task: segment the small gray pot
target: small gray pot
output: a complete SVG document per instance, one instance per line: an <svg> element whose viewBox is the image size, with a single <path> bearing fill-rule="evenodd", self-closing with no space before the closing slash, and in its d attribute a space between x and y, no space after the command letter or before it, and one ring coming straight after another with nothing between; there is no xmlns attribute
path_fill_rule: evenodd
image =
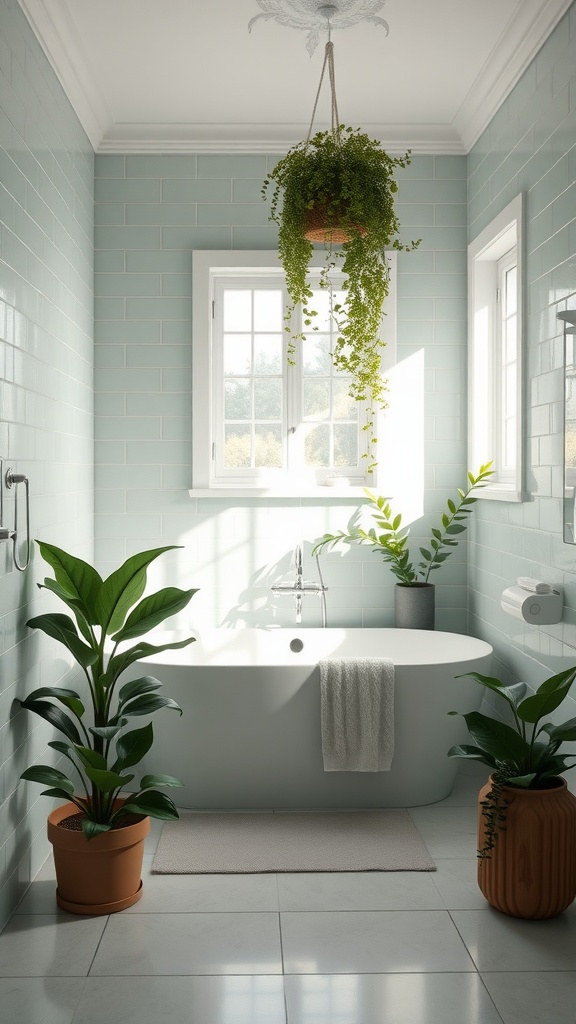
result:
<svg viewBox="0 0 576 1024"><path fill-rule="evenodd" d="M423 583L408 584L398 583L395 587L395 627L400 628L405 628L431 630L435 629L435 584Z"/></svg>

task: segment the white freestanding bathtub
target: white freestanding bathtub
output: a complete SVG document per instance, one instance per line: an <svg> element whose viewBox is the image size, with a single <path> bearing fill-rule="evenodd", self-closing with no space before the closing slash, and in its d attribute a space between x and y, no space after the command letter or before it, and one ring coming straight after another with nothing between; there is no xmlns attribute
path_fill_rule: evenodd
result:
<svg viewBox="0 0 576 1024"><path fill-rule="evenodd" d="M407 807L436 802L450 793L460 761L446 757L449 746L466 741L468 734L463 718L447 715L452 710L467 712L479 708L483 691L476 681L454 677L474 670L488 674L492 648L487 642L459 634L394 628L262 629L215 629L184 649L164 652L134 665L126 676L154 675L164 683L162 693L178 701L184 715L165 709L153 716L155 740L141 770L172 774L182 780L185 788L168 791L180 808L228 809ZM324 772L321 747L319 658L334 657L388 657L395 663L395 751L390 772ZM157 643L182 637L164 633L145 638Z"/></svg>

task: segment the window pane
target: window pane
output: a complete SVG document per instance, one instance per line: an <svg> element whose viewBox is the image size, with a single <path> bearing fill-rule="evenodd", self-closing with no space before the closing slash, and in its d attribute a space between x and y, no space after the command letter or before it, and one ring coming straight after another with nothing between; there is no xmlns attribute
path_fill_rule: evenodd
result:
<svg viewBox="0 0 576 1024"><path fill-rule="evenodd" d="M515 418L511 418L506 421L504 429L504 446L505 450L504 452L505 468L510 469L515 467L516 461L516 422Z"/></svg>
<svg viewBox="0 0 576 1024"><path fill-rule="evenodd" d="M515 416L517 407L516 367L515 364L506 368L505 375L505 414Z"/></svg>
<svg viewBox="0 0 576 1024"><path fill-rule="evenodd" d="M245 419L250 419L252 414L251 407L251 384L250 380L226 380L224 388L224 415L226 420Z"/></svg>
<svg viewBox="0 0 576 1024"><path fill-rule="evenodd" d="M225 435L224 466L228 468L247 466L251 466L251 426L235 424L225 426Z"/></svg>
<svg viewBox="0 0 576 1024"><path fill-rule="evenodd" d="M260 334L255 336L254 341L254 373L259 375L272 374L282 374L282 334Z"/></svg>
<svg viewBox="0 0 576 1024"><path fill-rule="evenodd" d="M224 308L223 313L224 331L249 331L252 327L252 312L251 308L252 292L248 289L236 290L227 288L224 292Z"/></svg>
<svg viewBox="0 0 576 1024"><path fill-rule="evenodd" d="M313 428L306 434L304 458L306 467L329 467L330 429L329 424L322 424Z"/></svg>
<svg viewBox="0 0 576 1024"><path fill-rule="evenodd" d="M302 343L303 365L305 375L324 375L329 376L331 371L330 344L330 339L328 335L310 335Z"/></svg>
<svg viewBox="0 0 576 1024"><path fill-rule="evenodd" d="M347 379L343 379L333 381L333 418L357 421L358 417L358 403L349 394L349 383Z"/></svg>
<svg viewBox="0 0 576 1024"><path fill-rule="evenodd" d="M312 378L304 381L303 386L303 411L304 419L327 419L330 414L330 381L323 378L316 379Z"/></svg>
<svg viewBox="0 0 576 1024"><path fill-rule="evenodd" d="M509 316L517 312L517 267L512 267L505 273L505 315Z"/></svg>
<svg viewBox="0 0 576 1024"><path fill-rule="evenodd" d="M332 292L332 308L330 290L322 289L313 289L313 297L308 308L315 310L318 316L313 319L316 325L320 331L330 331L331 323L331 309L338 304L342 305L345 298L345 293L341 290L335 290Z"/></svg>
<svg viewBox="0 0 576 1024"><path fill-rule="evenodd" d="M275 332L282 331L283 325L283 313L284 315L282 292L280 289L276 290L254 290L254 330L258 331Z"/></svg>
<svg viewBox="0 0 576 1024"><path fill-rule="evenodd" d="M517 319L515 315L506 321L505 331L506 335L505 348L505 362L511 362L515 361L517 353Z"/></svg>
<svg viewBox="0 0 576 1024"><path fill-rule="evenodd" d="M249 374L251 371L251 339L249 335L225 334L223 344L223 366L224 374L231 376Z"/></svg>
<svg viewBox="0 0 576 1024"><path fill-rule="evenodd" d="M267 424L265 425L256 425L255 430L255 466L261 468L267 467L272 468L282 468L282 452L281 429L280 424Z"/></svg>
<svg viewBox="0 0 576 1024"><path fill-rule="evenodd" d="M256 379L254 382L254 415L256 419L272 419L279 420L282 416L282 381L279 379L268 379L260 380Z"/></svg>
<svg viewBox="0 0 576 1024"><path fill-rule="evenodd" d="M356 424L336 424L334 427L334 465L338 467L349 466L355 466L358 459L358 432Z"/></svg>

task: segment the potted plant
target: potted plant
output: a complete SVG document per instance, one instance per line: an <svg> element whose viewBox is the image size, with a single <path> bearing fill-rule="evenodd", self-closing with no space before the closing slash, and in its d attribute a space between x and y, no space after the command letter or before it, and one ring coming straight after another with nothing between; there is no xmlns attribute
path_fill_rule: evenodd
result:
<svg viewBox="0 0 576 1024"><path fill-rule="evenodd" d="M458 543L458 536L466 530L468 517L477 498L471 493L483 485L493 473L490 462L481 466L477 474L467 472L468 486L466 491L458 487L458 498L447 500L447 510L441 514L439 526L432 528L428 545L419 547L421 560L415 564L408 546L410 529L402 526L402 515L394 513L388 500L364 489L369 500L367 506L376 525L368 530L352 524L348 532L340 531L334 534L326 533L314 547L313 554L340 544L369 544L384 559L397 579L395 591L395 625L400 628L434 629L435 587L430 581L431 573L439 568L448 558ZM358 511L353 518L352 523L358 517Z"/></svg>
<svg viewBox="0 0 576 1024"><path fill-rule="evenodd" d="M68 801L48 816L48 836L54 847L58 905L72 913L99 914L125 909L140 899L143 844L150 818L178 819L178 813L173 801L156 787L181 786L178 779L162 774L144 775L135 792L120 797L135 777L132 770L148 752L154 740L151 721L139 729L125 729L133 717L150 716L162 707L182 712L176 702L157 693L163 684L152 676L143 676L119 686L120 675L136 661L167 649L183 647L193 642L194 638L156 645L137 639L186 606L196 591L169 587L144 597L148 565L175 545L145 551L131 557L104 581L91 565L51 544L38 541L40 552L55 574L38 585L56 595L74 615L50 612L30 619L27 624L64 644L86 678L82 692L58 686L39 687L20 703L22 707L39 715L57 729L65 739L48 742L49 747L74 766L67 773L51 765L32 765L20 777L49 786L42 794Z"/></svg>
<svg viewBox="0 0 576 1024"><path fill-rule="evenodd" d="M290 335L289 360L293 359L296 340L305 338L305 328L314 328L315 311L310 308L311 290L308 277L315 242L324 242L324 254L319 285L331 291L331 274L341 259L346 297L343 304L334 303L331 310L338 334L333 346L331 356L334 367L351 378L349 392L351 397L366 404L368 415L367 426L373 444L373 410L385 406L386 383L380 372L380 329L384 302L389 290L389 273L385 249L412 250L419 245L419 240L404 245L398 238L400 227L393 202L398 188L393 171L410 163L410 152L402 157L390 157L377 142L358 129L339 125L332 130L319 132L294 146L276 165L263 183L262 194L264 199L271 195L270 219L279 226L278 241L279 258L284 269L290 302L286 315L288 332L295 307L302 307L303 331ZM371 462L368 471L372 472L375 463Z"/></svg>
<svg viewBox="0 0 576 1024"><path fill-rule="evenodd" d="M469 676L500 697L508 705L510 724L475 711L463 715L473 743L451 747L447 756L476 760L488 766L492 773L478 797L478 882L483 895L493 907L511 916L537 919L555 916L571 904L576 895L576 798L568 789L562 773L576 765L570 754L559 752L563 742L576 742L576 717L558 725L541 719L554 713L566 697L576 676L576 666L554 675L541 684L534 694L524 697L498 679L471 672Z"/></svg>

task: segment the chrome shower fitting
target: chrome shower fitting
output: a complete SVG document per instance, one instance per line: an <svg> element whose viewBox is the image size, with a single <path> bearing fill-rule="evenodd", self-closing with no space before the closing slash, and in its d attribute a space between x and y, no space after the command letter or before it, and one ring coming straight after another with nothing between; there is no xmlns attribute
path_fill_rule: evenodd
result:
<svg viewBox="0 0 576 1024"><path fill-rule="evenodd" d="M20 561L18 553L18 500L16 495L14 506L14 526L12 530L0 525L0 536L0 540L13 540L13 559L16 569L21 572L25 571L29 564L31 547L30 526L29 482L27 477L21 473L15 473L10 467L3 476L1 462L0 465L0 524L2 520L2 500L3 484L10 490L13 486L23 483L25 488L26 533L25 546L26 554L23 562Z"/></svg>
<svg viewBox="0 0 576 1024"><path fill-rule="evenodd" d="M281 579L271 586L271 593L277 596L289 593L294 595L296 608L296 622L300 623L302 619L302 603L304 595L311 593L318 595L321 601L322 627L327 627L326 596L327 588L324 584L319 562L318 555L315 556L317 564L320 583L305 580L303 574L303 558L302 547L299 543L294 549L293 563L295 574L295 579Z"/></svg>

